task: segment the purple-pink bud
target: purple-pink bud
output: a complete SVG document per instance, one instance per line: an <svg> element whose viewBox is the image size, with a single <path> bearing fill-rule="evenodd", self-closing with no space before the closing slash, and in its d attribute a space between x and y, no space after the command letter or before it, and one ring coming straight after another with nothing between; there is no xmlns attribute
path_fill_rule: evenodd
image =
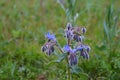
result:
<svg viewBox="0 0 120 80"><path fill-rule="evenodd" d="M87 49L86 49L88 53L89 53L91 49L90 46L87 46Z"/></svg>
<svg viewBox="0 0 120 80"><path fill-rule="evenodd" d="M86 28L85 27L81 29L81 30L83 34L86 33Z"/></svg>
<svg viewBox="0 0 120 80"><path fill-rule="evenodd" d="M67 27L66 25L68 31L69 30L72 28L72 24L71 23L67 23Z"/></svg>

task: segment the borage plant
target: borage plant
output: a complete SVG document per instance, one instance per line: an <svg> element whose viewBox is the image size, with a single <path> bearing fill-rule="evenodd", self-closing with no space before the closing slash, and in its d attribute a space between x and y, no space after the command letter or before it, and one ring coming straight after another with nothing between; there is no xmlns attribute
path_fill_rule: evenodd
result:
<svg viewBox="0 0 120 80"><path fill-rule="evenodd" d="M64 29L65 35L65 39L66 37L67 42L63 48L61 48L54 34L51 34L49 31L46 35L45 33L45 39L46 37L47 41L42 47L42 51L45 52L49 57L55 50L54 46L55 48L55 46L59 48L57 49L59 49L61 53L65 55L65 58L64 58L67 62L67 79L70 80L71 80L72 77L71 76L72 67L78 64L78 56L81 56L86 59L89 59L89 56L90 46L86 45L82 42L84 42L84 35L86 32L86 28L84 27L73 27L71 23L68 23L65 30Z"/></svg>

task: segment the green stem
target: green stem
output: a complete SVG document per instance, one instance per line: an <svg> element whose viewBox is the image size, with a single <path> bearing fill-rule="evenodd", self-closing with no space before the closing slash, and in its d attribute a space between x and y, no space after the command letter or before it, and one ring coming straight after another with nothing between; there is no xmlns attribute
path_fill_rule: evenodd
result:
<svg viewBox="0 0 120 80"><path fill-rule="evenodd" d="M69 54L68 52L67 57L67 80L71 80L71 75L70 68L69 64L70 66L69 61L69 56L68 58ZM68 44L70 47L70 39L68 39Z"/></svg>
<svg viewBox="0 0 120 80"><path fill-rule="evenodd" d="M71 74L69 64L69 59L67 55L67 80L71 80L70 77L71 79Z"/></svg>
<svg viewBox="0 0 120 80"><path fill-rule="evenodd" d="M71 80L71 74L69 64L69 59L68 55L69 57L69 53L67 53L66 62L67 60L67 80ZM61 53L64 53L62 49L61 49L59 44L56 44L57 47ZM68 40L68 44L70 47L70 40Z"/></svg>

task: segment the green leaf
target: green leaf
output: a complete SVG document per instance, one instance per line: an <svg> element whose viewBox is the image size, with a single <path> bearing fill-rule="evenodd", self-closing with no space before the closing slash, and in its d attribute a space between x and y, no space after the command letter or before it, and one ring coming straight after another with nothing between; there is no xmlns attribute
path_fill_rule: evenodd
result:
<svg viewBox="0 0 120 80"><path fill-rule="evenodd" d="M71 69L72 67L72 71L71 72L75 74L79 74L79 73L83 72L83 69L77 66L72 66Z"/></svg>
<svg viewBox="0 0 120 80"><path fill-rule="evenodd" d="M58 59L58 60L55 61L57 62L61 62L62 61L66 58L67 54L68 53L64 53L61 55L60 56Z"/></svg>
<svg viewBox="0 0 120 80"><path fill-rule="evenodd" d="M15 39L16 38L20 36L20 31L14 30L12 31L12 35Z"/></svg>
<svg viewBox="0 0 120 80"><path fill-rule="evenodd" d="M88 80L89 76L87 75L89 74L83 73L78 74L80 75L80 79L78 80Z"/></svg>
<svg viewBox="0 0 120 80"><path fill-rule="evenodd" d="M72 66L72 70L71 71L72 73L80 76L79 80L88 80L88 76L89 78L88 74L84 73L83 69L80 67L76 66Z"/></svg>
<svg viewBox="0 0 120 80"><path fill-rule="evenodd" d="M108 42L110 38L109 35L109 29L107 25L106 21L104 21L104 29Z"/></svg>
<svg viewBox="0 0 120 80"><path fill-rule="evenodd" d="M11 72L11 76L14 77L15 70L16 66L16 64L15 62L12 66Z"/></svg>
<svg viewBox="0 0 120 80"><path fill-rule="evenodd" d="M57 60L54 60L47 64L47 66L51 66L52 65L55 63L60 63L61 62L66 58L67 54L68 53L64 53L60 55Z"/></svg>

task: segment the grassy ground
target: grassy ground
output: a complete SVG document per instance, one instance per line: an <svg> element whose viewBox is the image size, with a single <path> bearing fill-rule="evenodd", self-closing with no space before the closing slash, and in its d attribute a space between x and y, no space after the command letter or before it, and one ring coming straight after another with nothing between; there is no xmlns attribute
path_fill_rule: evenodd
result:
<svg viewBox="0 0 120 80"><path fill-rule="evenodd" d="M56 33L58 39L62 46L65 44L65 40L61 40L62 36L62 31L65 27L67 23L67 21L65 13L56 0L0 0L0 80L33 80L37 79L41 77L45 78L48 80L66 80L66 67L65 62L59 63L50 64L49 65L50 61L57 59L54 55L49 57L45 55L45 54L41 52L41 47L44 43L45 41L44 37L44 33L48 31L49 30L55 33ZM115 44L112 48L112 50L115 46L117 48L115 52L109 52L108 47L104 43L105 40L104 35L104 28L103 24L106 16L107 16L107 8L110 4L110 0L77 0L76 9L76 11L81 14L80 15L75 24L77 26L86 26L87 30L86 37L87 38L86 43L90 45L92 50L91 49L90 56L90 60L88 61L81 59L80 58L80 63L77 65L80 66L83 71L82 73L74 74L73 75L73 80L84 80L88 78L91 80L119 80L120 78L120 52L119 50L120 46L119 44ZM119 6L120 2L119 0L115 0L113 4L116 12L118 11L120 7ZM108 59L108 54L112 54L112 56L109 61ZM117 27L120 27L120 20L117 25ZM118 33L117 37L117 41L120 38ZM116 42L116 40L113 41Z"/></svg>

